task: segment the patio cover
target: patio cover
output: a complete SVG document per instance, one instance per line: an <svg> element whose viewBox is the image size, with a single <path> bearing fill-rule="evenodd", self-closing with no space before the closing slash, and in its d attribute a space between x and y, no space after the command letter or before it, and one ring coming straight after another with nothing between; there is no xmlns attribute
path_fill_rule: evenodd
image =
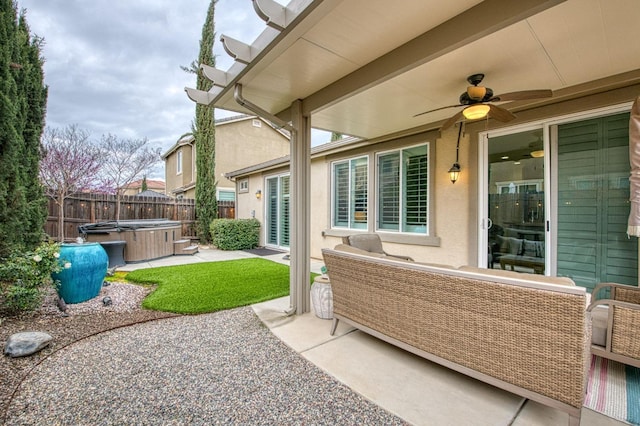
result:
<svg viewBox="0 0 640 426"><path fill-rule="evenodd" d="M630 178L630 202L631 202L627 233L631 236L640 237L640 95L634 102L631 111L629 127L629 156L631 169Z"/></svg>
<svg viewBox="0 0 640 426"><path fill-rule="evenodd" d="M291 281L292 306L299 314L309 310L309 183L310 127L337 132L375 142L436 129L459 109L443 109L415 117L420 112L455 104L467 85L466 76L485 72L484 83L498 94L522 90L552 89L553 99L511 102L503 105L518 116L512 123L526 122L526 116L520 112L640 83L640 43L634 43L640 16L637 0L453 0L404 0L394 5L387 0L293 0L285 7L273 0L252 0L253 7L266 24L264 32L252 44L221 35L221 43L236 62L226 71L202 65L203 73L215 83L208 93L187 88L187 94L193 101L227 110L260 115L278 126L293 126L291 165L291 250L292 266ZM488 123L492 128L497 124L490 119ZM450 142L444 134L443 143Z"/></svg>

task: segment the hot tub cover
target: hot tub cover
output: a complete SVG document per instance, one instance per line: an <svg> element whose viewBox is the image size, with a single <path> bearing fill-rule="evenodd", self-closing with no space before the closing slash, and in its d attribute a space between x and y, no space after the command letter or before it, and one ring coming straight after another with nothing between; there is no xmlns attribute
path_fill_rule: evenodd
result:
<svg viewBox="0 0 640 426"><path fill-rule="evenodd" d="M110 221L100 222L81 225L78 228L79 232L84 235L95 233L120 232L127 231L150 228L161 228L175 226L180 226L181 222L177 221L173 221L166 219L147 219L145 220L132 220Z"/></svg>

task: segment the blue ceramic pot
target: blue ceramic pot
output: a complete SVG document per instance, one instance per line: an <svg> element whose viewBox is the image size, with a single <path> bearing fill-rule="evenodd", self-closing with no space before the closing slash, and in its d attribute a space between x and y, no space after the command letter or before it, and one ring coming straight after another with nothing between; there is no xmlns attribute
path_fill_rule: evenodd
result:
<svg viewBox="0 0 640 426"><path fill-rule="evenodd" d="M102 246L98 243L85 243L81 244L61 244L60 259L71 264L71 268L65 269L58 273L52 274L52 279L60 281L58 293L65 302L70 304L83 302L97 296L102 288L103 282L107 272L108 262L108 256Z"/></svg>

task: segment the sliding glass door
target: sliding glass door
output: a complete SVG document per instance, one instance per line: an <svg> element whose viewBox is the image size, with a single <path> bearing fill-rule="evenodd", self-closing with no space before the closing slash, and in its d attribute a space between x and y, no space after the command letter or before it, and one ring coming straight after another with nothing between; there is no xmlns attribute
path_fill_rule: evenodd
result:
<svg viewBox="0 0 640 426"><path fill-rule="evenodd" d="M488 138L487 142L488 148L486 190L486 251L488 268L502 269L541 274L545 273L546 246L545 187L543 132L542 128L537 128L528 131Z"/></svg>
<svg viewBox="0 0 640 426"><path fill-rule="evenodd" d="M600 282L614 282L638 286L638 240L627 238L626 228L629 211L629 167L628 112L611 115L551 125L541 124L536 128L484 136L481 141L481 185L479 257L480 265L491 268L570 277L579 285L591 289Z"/></svg>
<svg viewBox="0 0 640 426"><path fill-rule="evenodd" d="M265 228L266 236L265 240L267 245L282 248L288 248L290 244L289 234L290 208L290 179L289 175L273 176L266 179L266 201Z"/></svg>

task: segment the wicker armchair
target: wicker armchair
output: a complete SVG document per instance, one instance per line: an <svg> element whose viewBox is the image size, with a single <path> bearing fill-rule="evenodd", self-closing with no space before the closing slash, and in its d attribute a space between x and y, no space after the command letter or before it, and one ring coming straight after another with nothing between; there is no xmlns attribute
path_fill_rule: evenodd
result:
<svg viewBox="0 0 640 426"><path fill-rule="evenodd" d="M408 256L390 254L384 251L381 240L379 235L374 233L367 233L365 234L357 234L345 237L342 238L343 244L349 245L356 248L367 252L381 255L387 257L410 261L414 260Z"/></svg>
<svg viewBox="0 0 640 426"><path fill-rule="evenodd" d="M593 324L593 339L591 350L593 354L640 368L640 288L627 285L607 283L602 283L597 285L593 291L593 299L587 311L592 312ZM609 293L608 299L596 299L600 295L608 289Z"/></svg>

